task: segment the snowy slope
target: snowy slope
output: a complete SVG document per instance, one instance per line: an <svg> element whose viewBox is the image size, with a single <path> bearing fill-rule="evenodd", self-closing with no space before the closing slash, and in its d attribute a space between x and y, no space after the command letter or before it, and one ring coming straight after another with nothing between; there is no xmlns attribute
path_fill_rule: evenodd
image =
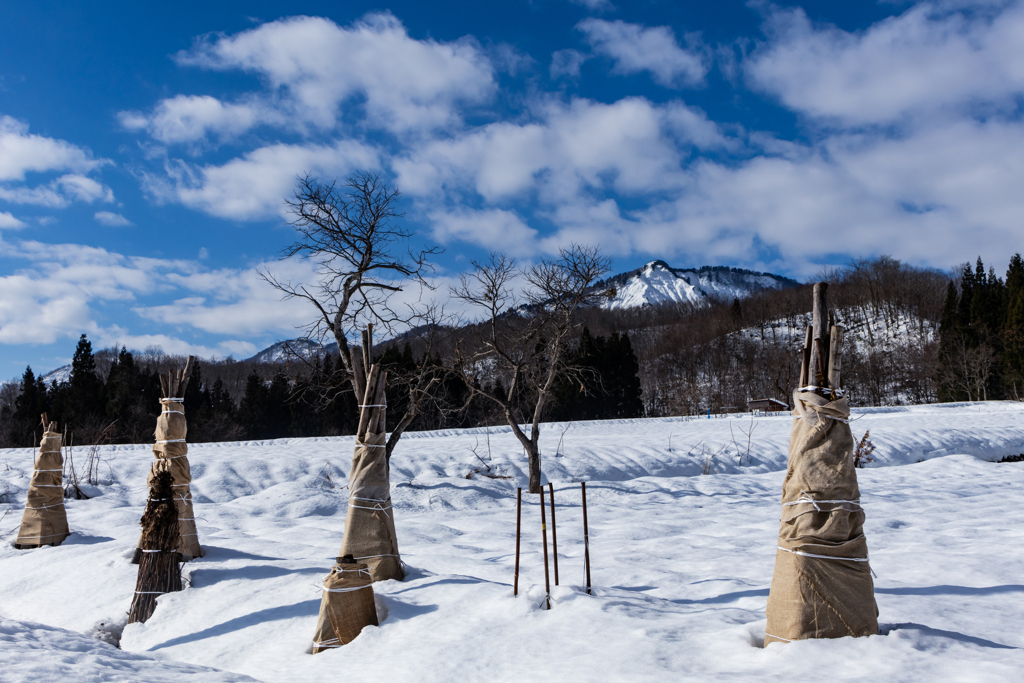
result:
<svg viewBox="0 0 1024 683"><path fill-rule="evenodd" d="M701 306L710 299L731 301L735 298L744 298L757 291L795 286L799 283L787 278L770 274L723 267L705 267L697 269L677 269L660 260L656 260L635 271L618 275L601 283L598 288L615 287L616 296L601 302L601 307L609 309L624 309L663 303L687 303Z"/></svg>
<svg viewBox="0 0 1024 683"><path fill-rule="evenodd" d="M52 383L62 384L70 381L72 366L69 364L51 371L41 377L42 380L47 387Z"/></svg>
<svg viewBox="0 0 1024 683"><path fill-rule="evenodd" d="M199 531L209 556L185 566L190 588L162 598L152 620L125 628L121 653L236 672L267 682L377 676L415 681L480 680L836 680L948 680L999 681L1024 677L1020 564L1024 557L1019 510L1024 506L1024 464L985 462L1024 451L1024 406L1008 402L857 410L853 426L856 437L870 428L878 461L860 477L884 635L867 639L808 642L759 648L773 563L780 494L791 419L785 416L702 420L658 419L543 425L542 442L547 474L556 484L560 581L551 612L539 611L543 582L536 497L525 496L521 599L511 598L515 518L514 480L465 476L480 465L470 450L491 455L492 469L523 480L522 451L506 428L411 433L397 448L391 471L400 548L411 569L407 581L375 584L383 620L340 651L307 655L320 598L318 587L340 545L346 504L345 490L312 485L325 465L343 482L352 450L352 437L190 445ZM61 547L17 552L11 546L33 461L31 449L0 451L0 476L12 489L10 513L0 524L0 616L83 633L100 621L122 621L133 591L136 568L129 564L146 495L144 481L152 456L147 446L106 447L105 479L92 499L67 503L73 535ZM40 678L60 661L104 665L75 635L33 635L59 652L36 659ZM583 595L579 478L587 480L595 595ZM713 476L698 476L707 453L716 453ZM0 673L16 654L0 645ZM20 634L43 627L22 623L3 627ZM739 465L752 423L752 448Z"/></svg>
<svg viewBox="0 0 1024 683"><path fill-rule="evenodd" d="M247 360L251 362L264 363L282 363L294 360L298 357L308 360L324 353L324 347L319 343L306 339L299 338L290 340L280 341L261 351Z"/></svg>

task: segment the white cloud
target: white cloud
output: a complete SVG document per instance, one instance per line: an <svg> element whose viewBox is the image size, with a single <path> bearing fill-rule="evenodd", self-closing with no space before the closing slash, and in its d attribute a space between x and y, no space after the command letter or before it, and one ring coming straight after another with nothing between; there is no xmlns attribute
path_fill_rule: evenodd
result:
<svg viewBox="0 0 1024 683"><path fill-rule="evenodd" d="M202 358L223 358L229 356L244 358L252 356L259 350L257 346L250 342L242 340L227 340L220 342L215 346L198 345L169 335L157 334L131 335L123 327L113 326L109 328L103 328L94 333L94 339L98 347L123 347L133 350L145 350L152 347L158 347L165 353L172 355L192 355Z"/></svg>
<svg viewBox="0 0 1024 683"><path fill-rule="evenodd" d="M579 98L568 103L550 102L538 106L536 121L521 124L493 123L456 138L432 142L393 162L399 185L407 194L430 198L448 188L457 199L459 189L468 186L486 202L500 202L537 193L542 200L554 203L570 200L589 191L611 191L634 195L658 191L677 183L687 146L715 148L731 144L705 115L678 102L659 107L642 98L626 98L609 105Z"/></svg>
<svg viewBox="0 0 1024 683"><path fill-rule="evenodd" d="M284 200L291 197L297 176L309 172L328 177L344 176L358 169L365 170L376 168L380 164L376 150L356 141L341 140L329 145L301 145L279 144L262 147L221 165L194 166L180 160L168 162L165 176L144 175L144 186L154 198L163 201L174 201L219 217L236 220L255 220L284 214Z"/></svg>
<svg viewBox="0 0 1024 683"><path fill-rule="evenodd" d="M316 279L310 263L301 261L285 261L259 265L245 270L227 269L168 274L168 281L191 295L174 301L170 304L133 308L135 312L144 318L172 325L186 326L214 334L254 336L273 332L295 337L301 327L316 319L317 313L313 305L303 301L281 299L282 295L263 280L255 269L270 269L278 278L310 283Z"/></svg>
<svg viewBox="0 0 1024 683"><path fill-rule="evenodd" d="M114 227L123 227L133 225L131 221L130 221L122 215L113 212L105 211L101 211L94 214L94 219L98 222L104 225Z"/></svg>
<svg viewBox="0 0 1024 683"><path fill-rule="evenodd" d="M25 344L46 344L87 333L103 345L121 343L137 349L159 344L167 353L193 353L206 356L251 353L257 348L244 337L291 336L316 313L292 301L282 301L280 294L259 278L255 269L269 264L259 264L243 269L206 270L196 261L132 257L85 245L0 241L0 252L5 258L26 265L0 278L0 343ZM140 318L173 326L179 335L160 333L132 334L124 324L100 325L99 305L105 308L104 318L119 304L127 304ZM270 266L283 277L312 279L309 262L287 262ZM180 337L207 333L228 338L202 347ZM178 297L168 304L144 305L140 300L153 296Z"/></svg>
<svg viewBox="0 0 1024 683"><path fill-rule="evenodd" d="M626 23L620 20L612 21L589 18L578 23L576 28L584 33L588 42L596 53L609 57L615 62L611 73L626 74L649 72L656 83L669 88L695 87L703 85L708 69L706 56L699 48L686 50L680 47L671 28L666 26L652 27Z"/></svg>
<svg viewBox="0 0 1024 683"><path fill-rule="evenodd" d="M552 59L550 67L550 74L552 78L569 77L579 77L582 63L587 60L587 56L576 50L567 49L557 51L552 54Z"/></svg>
<svg viewBox="0 0 1024 683"><path fill-rule="evenodd" d="M458 240L479 246L485 249L502 251L513 256L531 255L537 252L537 231L530 227L514 212L498 209L476 211L468 209L461 209L451 212L436 212L428 216L433 226L434 237L441 242Z"/></svg>
<svg viewBox="0 0 1024 683"><path fill-rule="evenodd" d="M16 229L25 227L25 223L14 216L9 212L0 211L0 229Z"/></svg>
<svg viewBox="0 0 1024 683"><path fill-rule="evenodd" d="M109 203L114 201L114 195L110 188L86 176L75 174L67 174L55 179L46 185L31 187L24 186L9 188L0 185L0 198L11 203L44 206L54 208L62 208L74 201L89 203L100 201Z"/></svg>
<svg viewBox="0 0 1024 683"><path fill-rule="evenodd" d="M777 96L787 107L810 116L832 120L842 125L885 124L905 116L949 114L951 109L961 112L978 103L1016 111L1024 84L1024 5L1015 2L995 8L995 16L975 6L965 11L951 11L944 5L927 2L917 4L901 15L886 19L859 33L850 33L832 26L813 26L802 9L773 9L765 22L769 40L757 49L744 66L749 84Z"/></svg>
<svg viewBox="0 0 1024 683"><path fill-rule="evenodd" d="M348 27L341 27L326 18L296 17L270 22L232 36L219 35L199 43L191 50L177 54L179 64L226 71L240 70L260 75L268 89L263 103L279 113L282 121L299 130L307 126L332 130L339 119L356 117L367 127L400 133L450 127L461 122L461 107L488 101L496 91L493 66L474 41L467 39L450 42L412 39L399 20L389 13L370 14ZM200 130L226 126L230 131L248 123L253 113L239 109L229 117L222 106L203 100L203 115L196 115L197 103L177 99L178 105L165 100L149 118L132 114L123 119L127 125L152 127L171 137L195 139ZM184 125L179 114L168 115L166 127L155 123L163 109L181 108L184 103L192 114Z"/></svg>
<svg viewBox="0 0 1024 683"><path fill-rule="evenodd" d="M7 116L0 116L0 200L15 204L26 204L62 208L74 201L89 203L99 200L113 201L112 190L84 174L112 162L104 159L94 159L90 151L65 141L29 133L28 125ZM27 174L69 171L45 184L32 186L24 184Z"/></svg>
<svg viewBox="0 0 1024 683"><path fill-rule="evenodd" d="M29 133L27 124L18 121L8 116L0 116L0 181L24 180L26 172L62 171L66 170L81 173L89 172L111 162L94 159L89 151L65 141L41 136Z"/></svg>
<svg viewBox="0 0 1024 683"><path fill-rule="evenodd" d="M198 142L211 133L221 139L232 138L248 130L262 120L279 120L277 116L257 103L225 104L212 96L178 96L160 101L150 115L132 111L119 113L118 117L123 126L130 130L145 130L151 137L165 144Z"/></svg>

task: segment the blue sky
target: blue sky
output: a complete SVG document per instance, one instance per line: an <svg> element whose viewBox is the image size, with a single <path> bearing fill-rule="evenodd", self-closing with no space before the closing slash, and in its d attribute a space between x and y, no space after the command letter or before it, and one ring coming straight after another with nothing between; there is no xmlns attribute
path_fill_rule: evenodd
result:
<svg viewBox="0 0 1024 683"><path fill-rule="evenodd" d="M332 3L0 3L0 307L0 378L18 375L28 363L42 372L66 362L83 331L98 345L161 346L169 352L244 357L276 340L293 336L312 311L279 299L255 274L263 264L296 281L311 277L305 264L274 261L291 237L282 203L302 171L332 178L365 169L382 173L402 189L407 222L422 242L445 246L436 275L440 293L475 258L497 247L528 263L572 242L599 244L621 272L658 257L678 266L731 265L808 278L822 265L883 253L941 269L980 255L1000 268L1022 245L1024 158L1024 10L1020 2L984 1L805 3L545 0L532 2Z"/></svg>

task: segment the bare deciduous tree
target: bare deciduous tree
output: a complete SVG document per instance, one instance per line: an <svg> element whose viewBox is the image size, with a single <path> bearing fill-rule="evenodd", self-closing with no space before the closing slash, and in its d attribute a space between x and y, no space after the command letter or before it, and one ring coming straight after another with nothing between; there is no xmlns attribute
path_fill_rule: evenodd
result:
<svg viewBox="0 0 1024 683"><path fill-rule="evenodd" d="M430 271L429 257L440 252L436 247L414 252L407 248L414 234L397 222L405 215L397 208L401 193L377 174L359 172L342 181L325 182L310 174L299 178L293 200L286 200L298 239L283 251L282 259L298 256L313 262L316 282L296 283L279 279L266 269L259 274L288 298L305 299L315 307L317 314L306 330L306 337L321 342L329 335L337 343L339 360L337 382L343 386L347 383L361 401L372 356L372 335L374 325L387 331L414 325L423 320L423 314L408 306L401 308L392 305L392 297L407 285L430 289L423 276ZM409 387L410 399L406 415L402 417L387 444L388 459L402 433L422 407L438 380L436 369L425 367L404 380ZM362 335L361 347L352 347L348 340L357 338L357 332ZM432 326L437 321L428 312L426 318Z"/></svg>
<svg viewBox="0 0 1024 683"><path fill-rule="evenodd" d="M539 443L540 422L558 377L575 371L566 361L567 346L579 330L576 312L589 300L601 295L592 291L593 284L610 269L610 260L600 255L597 248L574 245L560 251L560 258L542 261L524 270L517 269L514 260L501 253L492 253L486 261L473 262L473 272L462 276L460 284L451 290L452 296L482 310L482 322L474 327L477 337L468 341L469 349L457 351L456 370L461 372L472 394L485 397L499 406L507 422L527 453L529 466L529 491L538 494L541 488L541 467ZM530 425L528 435L519 425L527 417ZM525 284L520 288L516 281L520 276Z"/></svg>

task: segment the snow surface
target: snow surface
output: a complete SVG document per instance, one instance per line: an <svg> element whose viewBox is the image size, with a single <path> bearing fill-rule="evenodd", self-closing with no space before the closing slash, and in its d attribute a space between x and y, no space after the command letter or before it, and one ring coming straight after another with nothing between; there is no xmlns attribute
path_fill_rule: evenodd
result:
<svg viewBox="0 0 1024 683"><path fill-rule="evenodd" d="M537 497L525 495L521 598L512 598L516 482L523 481L522 452L506 427L413 433L401 441L391 465L399 545L410 570L406 581L374 584L382 622L343 648L314 656L308 654L320 598L320 586L340 545L347 492L322 485L324 469L343 484L352 450L352 437L190 445L196 515L207 557L185 565L186 591L162 597L150 622L124 627L120 651L85 634L110 632L96 624L124 624L137 569L129 563L146 495L144 481L152 456L148 446L105 447L104 480L89 500L67 502L72 535L61 547L19 551L12 548L32 464L32 449L0 450L0 492L7 482L13 503L0 507L0 585L0 680L170 680L200 666L199 680L310 681L345 677L424 681L771 680L1003 681L1024 679L1024 586L1019 577L1024 551L1024 463L989 462L1024 450L1024 405L993 402L854 410L854 435L870 429L877 461L859 473L883 636L774 645L762 650L765 605L773 569L781 487L791 421L789 416L551 423L543 426L542 443L546 473L556 484L560 586L552 588L552 611L545 611ZM578 483L587 480L594 596L583 594L581 509ZM483 467L473 449L507 480L465 475ZM698 476L709 452L716 475Z"/></svg>

